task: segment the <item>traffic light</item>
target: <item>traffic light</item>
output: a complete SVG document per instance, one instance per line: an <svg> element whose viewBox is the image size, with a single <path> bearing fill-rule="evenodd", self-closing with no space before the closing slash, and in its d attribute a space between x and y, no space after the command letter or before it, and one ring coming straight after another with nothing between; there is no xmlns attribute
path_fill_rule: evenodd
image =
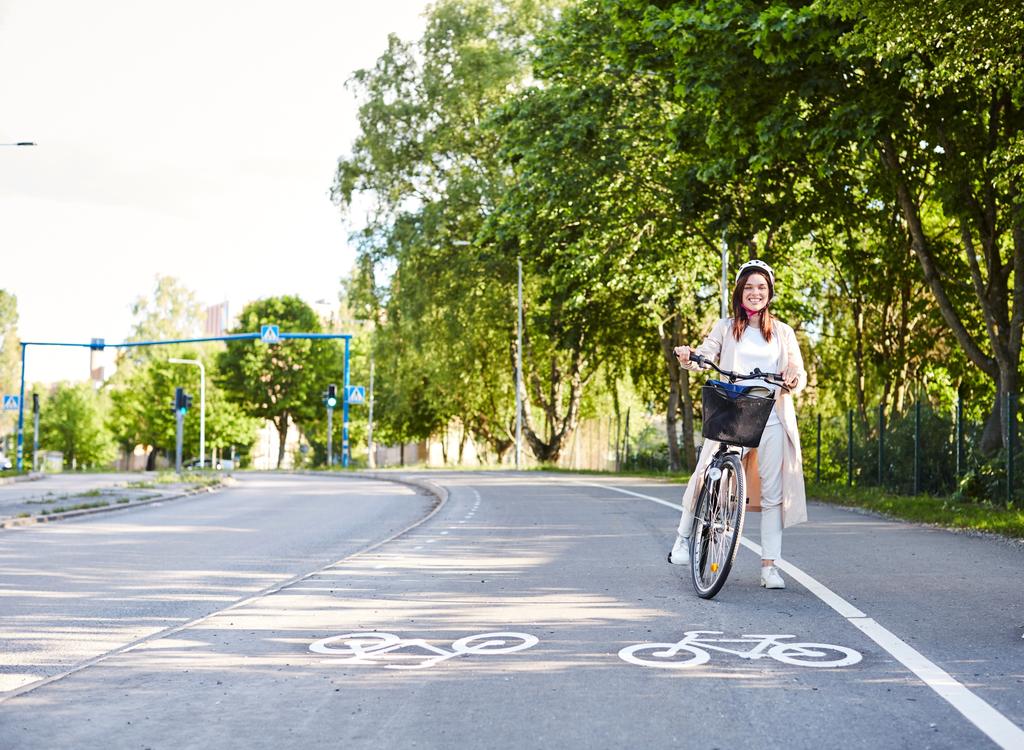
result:
<svg viewBox="0 0 1024 750"><path fill-rule="evenodd" d="M177 387L175 390L175 396L173 404L174 411L183 415L191 408L193 399L191 395L185 393L183 387Z"/></svg>
<svg viewBox="0 0 1024 750"><path fill-rule="evenodd" d="M324 397L324 402L328 408L334 408L337 404L337 393L335 384L330 384Z"/></svg>

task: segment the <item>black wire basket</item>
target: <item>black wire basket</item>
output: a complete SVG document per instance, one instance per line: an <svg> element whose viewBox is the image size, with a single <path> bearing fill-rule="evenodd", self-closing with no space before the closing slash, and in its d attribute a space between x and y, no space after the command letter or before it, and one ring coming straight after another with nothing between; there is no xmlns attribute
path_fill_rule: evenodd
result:
<svg viewBox="0 0 1024 750"><path fill-rule="evenodd" d="M741 386L720 381L710 380L702 388L703 423L702 434L705 438L732 445L753 448L758 447L762 434L775 403L772 391L761 386Z"/></svg>

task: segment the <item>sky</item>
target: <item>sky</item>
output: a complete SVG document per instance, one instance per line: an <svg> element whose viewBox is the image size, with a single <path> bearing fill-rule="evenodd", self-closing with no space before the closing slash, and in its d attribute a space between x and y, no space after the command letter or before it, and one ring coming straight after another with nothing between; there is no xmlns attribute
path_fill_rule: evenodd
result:
<svg viewBox="0 0 1024 750"><path fill-rule="evenodd" d="M355 69L370 67L385 48L388 33L412 40L421 34L426 0L200 0L0 0L0 142L35 141L37 147L0 147L0 288L17 295L21 340L122 342L131 330L131 302L152 293L157 275L174 275L206 305L227 301L234 316L248 301L273 295L297 294L309 302L337 300L340 279L350 272L355 255L346 238L360 216L345 219L329 197L335 165L357 136L357 101L344 84ZM88 350L29 347L27 381L85 380L89 369Z"/></svg>

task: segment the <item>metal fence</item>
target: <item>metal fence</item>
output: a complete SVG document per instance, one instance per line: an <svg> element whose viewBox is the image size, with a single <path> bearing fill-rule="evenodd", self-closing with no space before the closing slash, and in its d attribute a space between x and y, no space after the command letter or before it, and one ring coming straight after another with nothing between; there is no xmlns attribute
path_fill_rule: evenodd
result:
<svg viewBox="0 0 1024 750"><path fill-rule="evenodd" d="M886 414L881 406L867 411L866 420L852 410L842 417L801 414L800 423L805 478L819 482L844 483L849 486L876 486L901 494L961 495L965 498L1007 504L1020 497L1022 492L1018 468L1022 459L1018 437L1020 429L1019 401L1016 394L1007 394L1002 401L1002 429L1007 438L1007 447L994 456L982 455L980 448L983 423L965 419L962 401L949 410L937 410L925 401L919 401L903 414Z"/></svg>

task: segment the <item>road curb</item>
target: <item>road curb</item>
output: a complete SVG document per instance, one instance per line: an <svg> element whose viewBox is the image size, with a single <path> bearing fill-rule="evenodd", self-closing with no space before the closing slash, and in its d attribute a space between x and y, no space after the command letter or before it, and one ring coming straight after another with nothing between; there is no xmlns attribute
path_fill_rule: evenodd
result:
<svg viewBox="0 0 1024 750"><path fill-rule="evenodd" d="M233 485L234 481L230 483L222 481L217 484L192 489L172 494L162 495L124 504L114 504L92 508L86 508L51 514L23 517L14 517L0 520L0 529L22 528L39 524L53 522L76 517L128 509L159 502L169 501L205 493L212 493Z"/></svg>
<svg viewBox="0 0 1024 750"><path fill-rule="evenodd" d="M31 472L27 474L9 477L4 477L0 478L0 485L4 485L37 480L41 479L46 475L42 472Z"/></svg>
<svg viewBox="0 0 1024 750"><path fill-rule="evenodd" d="M446 488L429 480L420 478L379 472L362 471L344 472L346 473L298 470L287 473L321 477L354 478L371 479L379 481L388 481L411 486L425 490L436 496L439 502L438 508L422 520L426 520L447 501L449 493Z"/></svg>

